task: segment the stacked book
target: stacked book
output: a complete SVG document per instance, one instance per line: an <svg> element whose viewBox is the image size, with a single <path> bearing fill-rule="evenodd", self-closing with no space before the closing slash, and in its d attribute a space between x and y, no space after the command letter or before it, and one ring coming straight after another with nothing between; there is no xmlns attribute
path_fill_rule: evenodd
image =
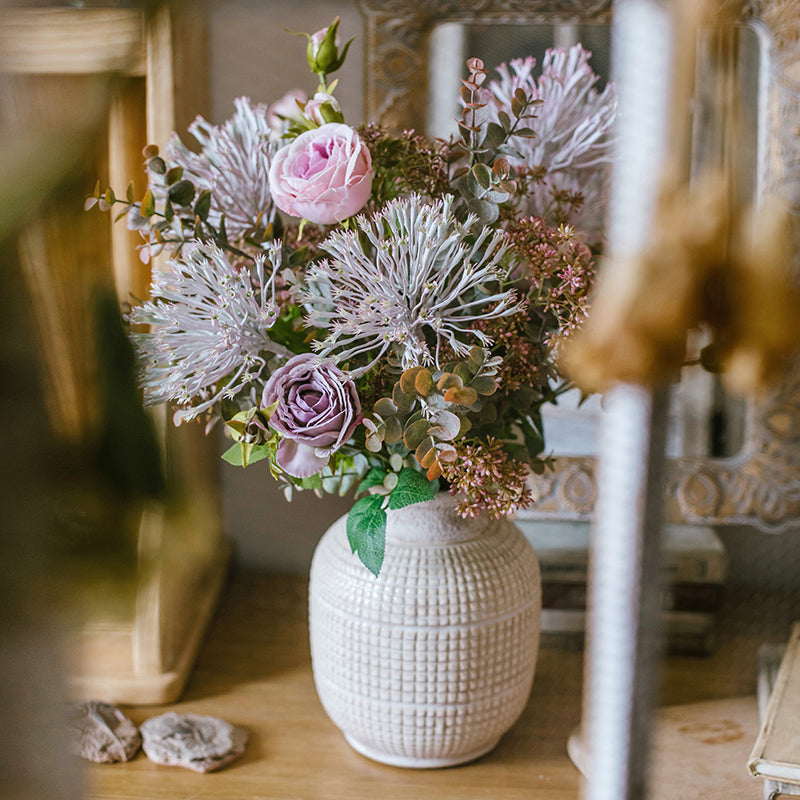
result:
<svg viewBox="0 0 800 800"><path fill-rule="evenodd" d="M761 718L761 728L749 758L748 766L753 775L764 779L764 798L768 800L784 796L800 796L800 623L795 623L787 646L765 645L758 652L759 666L758 699Z"/></svg>
<svg viewBox="0 0 800 800"><path fill-rule="evenodd" d="M662 593L663 627L667 647L672 652L706 654L713 649L716 620L722 597L727 570L727 558L722 542L711 528L683 525L667 525L663 535L664 551L663 558L664 584ZM532 544L537 554L541 568L543 604L541 629L543 644L572 647L582 646L586 623L590 523L517 519L516 523Z"/></svg>

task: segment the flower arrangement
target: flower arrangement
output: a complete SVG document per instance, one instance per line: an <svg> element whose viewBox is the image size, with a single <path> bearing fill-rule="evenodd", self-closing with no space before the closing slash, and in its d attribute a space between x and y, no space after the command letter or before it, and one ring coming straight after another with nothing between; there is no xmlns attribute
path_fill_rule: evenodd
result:
<svg viewBox="0 0 800 800"><path fill-rule="evenodd" d="M460 514L508 514L532 502L526 476L547 468L540 408L570 387L555 368L559 348L586 317L601 224L616 102L611 85L600 92L583 48L549 50L537 78L533 58L502 65L492 81L480 60L471 58L461 92L459 135L444 142L409 131L393 134L372 123L356 129L345 123L330 76L342 66L349 46L338 43L338 20L307 38L308 64L320 83L311 99L295 89L269 107L238 98L233 117L218 127L199 117L189 128L200 148L191 152L175 134L162 153L153 145L144 150L149 187L140 199L130 187L124 200L97 188L86 204L106 209L119 205L129 227L142 232L141 258L167 257L153 275L150 299L132 308L128 318L140 359L142 385L147 403L174 403L176 424L201 417L209 425L222 421L234 442L223 458L242 467L264 459L289 496L298 489L356 495L346 526L352 549L376 576L382 564L387 510L430 499L442 484L458 497Z"/></svg>

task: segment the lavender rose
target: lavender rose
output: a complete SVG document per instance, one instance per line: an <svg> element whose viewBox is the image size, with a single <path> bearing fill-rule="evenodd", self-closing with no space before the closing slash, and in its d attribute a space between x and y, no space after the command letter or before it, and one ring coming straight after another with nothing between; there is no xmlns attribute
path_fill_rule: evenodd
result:
<svg viewBox="0 0 800 800"><path fill-rule="evenodd" d="M362 417L360 403L355 386L333 363L322 361L315 354L302 354L293 357L271 375L263 391L262 407L266 408L278 402L268 424L283 436L276 454L276 462L288 474L298 478L305 478L320 472L327 464L331 454L337 450L349 439Z"/></svg>
<svg viewBox="0 0 800 800"><path fill-rule="evenodd" d="M344 220L359 211L370 196L373 173L369 149L353 129L341 123L329 123L303 133L273 156L269 176L270 190L274 203L283 211L294 216L303 217L313 223L329 225Z"/></svg>

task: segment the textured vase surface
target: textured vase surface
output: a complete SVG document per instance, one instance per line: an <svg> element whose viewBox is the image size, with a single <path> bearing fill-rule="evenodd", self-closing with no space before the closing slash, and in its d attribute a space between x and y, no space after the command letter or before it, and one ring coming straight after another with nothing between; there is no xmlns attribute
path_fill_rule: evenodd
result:
<svg viewBox="0 0 800 800"><path fill-rule="evenodd" d="M431 501L388 512L385 559L378 579L352 553L347 540L345 516L333 524L321 539L312 562L309 591L311 651L315 683L326 712L356 750L379 762L406 767L442 767L470 761L490 751L521 714L531 690L538 650L541 602L539 566L530 544L513 523L482 515L475 519L460 519L451 496L441 493Z"/></svg>

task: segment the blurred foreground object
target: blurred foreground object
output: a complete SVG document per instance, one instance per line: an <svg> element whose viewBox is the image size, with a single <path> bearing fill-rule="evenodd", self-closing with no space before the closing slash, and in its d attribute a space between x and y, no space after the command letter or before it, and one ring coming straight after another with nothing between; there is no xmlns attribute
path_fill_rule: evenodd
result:
<svg viewBox="0 0 800 800"><path fill-rule="evenodd" d="M676 379L686 359L686 338L691 328L706 330L712 342L701 352L701 365L713 372L722 371L724 380L737 391L762 390L783 376L800 343L800 301L792 233L798 222L788 202L778 198L774 185L765 197L747 198L742 188L741 96L737 85L739 64L735 11L728 8L718 10L703 60L695 73L693 58L678 65L671 108L670 157L663 171L652 228L637 253L612 254L602 270L590 320L565 354L566 367L584 389L603 391L617 381L653 386ZM700 162L691 153L686 111L691 107L699 117L706 115ZM710 3L705 18L711 20Z"/></svg>
<svg viewBox="0 0 800 800"><path fill-rule="evenodd" d="M203 14L162 4L143 4L117 8L21 8L5 10L0 23L0 106L5 124L4 140L18 145L1 164L15 197L2 207L18 212L0 220L8 234L17 227L20 267L32 299L45 386L44 394L53 445L68 454L53 460L49 476L54 494L48 533L61 587L88 618L79 635L73 638L72 690L79 698L98 697L119 703L174 701L184 685L226 571L230 547L221 539L214 444L191 426L173 432L164 407L144 417L133 377L133 361L120 320L118 303L144 296L150 272L137 258L132 235L84 212L80 200L97 180L131 173L140 165L145 141L163 141L176 124L200 107L206 91Z"/></svg>
<svg viewBox="0 0 800 800"><path fill-rule="evenodd" d="M662 190L651 236L641 255L607 261L588 322L566 354L566 365L583 389L603 391L616 381L654 385L678 374L686 359L686 336L691 328L706 326L713 340L700 355L705 368L721 372L732 388L742 391L764 388L782 376L800 341L800 291L790 278L791 250L789 211L777 200L770 200L759 210L734 208L730 174L706 174L693 186L678 183Z"/></svg>

